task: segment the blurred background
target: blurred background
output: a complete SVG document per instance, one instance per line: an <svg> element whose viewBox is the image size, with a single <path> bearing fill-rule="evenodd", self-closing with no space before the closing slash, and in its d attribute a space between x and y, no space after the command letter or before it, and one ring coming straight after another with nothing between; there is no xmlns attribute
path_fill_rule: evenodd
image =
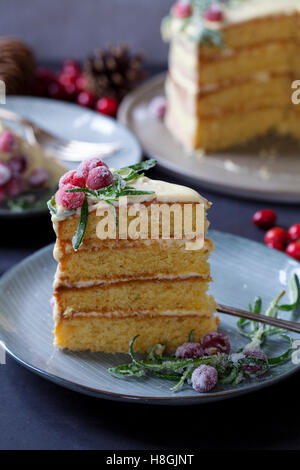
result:
<svg viewBox="0 0 300 470"><path fill-rule="evenodd" d="M2 36L17 36L27 42L34 49L37 59L47 63L55 63L63 60L67 57L72 57L82 61L95 47L126 41L133 50L142 50L145 54L145 60L152 64L166 64L168 46L162 42L160 32L160 23L163 16L168 12L174 0L48 0L1 0L0 30Z"/></svg>

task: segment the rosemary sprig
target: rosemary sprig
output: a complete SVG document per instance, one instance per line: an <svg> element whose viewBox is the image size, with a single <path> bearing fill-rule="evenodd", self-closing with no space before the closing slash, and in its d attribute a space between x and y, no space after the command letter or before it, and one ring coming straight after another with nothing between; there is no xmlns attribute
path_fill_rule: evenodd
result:
<svg viewBox="0 0 300 470"><path fill-rule="evenodd" d="M249 374L259 376L273 367L280 365L289 360L293 349L293 339L285 333L283 329L264 325L259 322L252 322L240 318L237 323L240 332L252 341L238 353L229 355L221 354L210 356L203 356L195 359L179 358L172 356L164 356L166 344L155 344L150 347L144 359L139 359L134 351L134 344L139 336L138 334L130 341L129 352L132 362L108 369L109 372L118 376L139 377L151 374L162 379L178 382L170 389L174 392L178 391L185 383L190 381L193 371L203 363L217 368L219 383L237 385L246 378ZM242 354L245 349L256 349L260 347L268 336L278 335L289 343L288 348L280 355L268 358L268 362L260 358ZM294 275L290 281L289 285L291 304L284 304L284 310L290 311L294 308L298 308L300 293L298 277ZM276 316L278 311L283 306L278 303L286 291L282 291L270 304L266 312L267 316ZM253 306L249 306L249 310L261 315L262 309L262 298L256 297ZM247 366L260 366L252 373L247 370ZM194 330L189 333L188 341L193 341Z"/></svg>
<svg viewBox="0 0 300 470"><path fill-rule="evenodd" d="M86 230L88 219L88 205L87 198L85 198L82 206L81 209L80 219L76 233L72 240L72 244L75 251L77 251L81 244Z"/></svg>

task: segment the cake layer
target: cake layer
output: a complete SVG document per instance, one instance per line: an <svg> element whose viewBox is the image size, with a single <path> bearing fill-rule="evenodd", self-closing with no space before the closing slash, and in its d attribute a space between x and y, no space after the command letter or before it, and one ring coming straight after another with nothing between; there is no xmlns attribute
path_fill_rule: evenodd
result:
<svg viewBox="0 0 300 470"><path fill-rule="evenodd" d="M115 281L126 279L171 277L172 278L197 275L207 279L209 276L208 254L213 250L213 244L210 239L206 239L204 248L196 251L186 250L184 244L174 240L169 243L162 241L151 241L147 244L139 242L130 247L126 240L121 240L117 243L100 247L96 244L92 247L75 252L71 246L59 241L55 250L55 258L60 262L55 281L54 287L75 285L80 286L96 282Z"/></svg>
<svg viewBox="0 0 300 470"><path fill-rule="evenodd" d="M57 237L62 241L67 241L71 242L77 229L79 219L79 215L77 214L59 221L56 217L52 217L53 222ZM164 204L169 207L175 204L181 207L181 213L184 214L184 204L192 204L192 230L195 231L197 227L197 217L196 206L200 203L204 205L204 211L211 205L202 197L197 203L188 201L184 202L159 203L156 199L151 202L144 202L143 204L148 210L148 238L150 238L153 233L151 229L151 213L152 215L151 205ZM89 214L88 221L82 246L88 243L92 240L98 240L97 231L97 226L101 219L101 215L97 214L96 206ZM183 228L181 220L175 219L174 215L170 208L170 232L168 233L166 238L174 238L174 232L176 232L176 226L174 227L175 220L177 221L177 227ZM158 224L155 224L155 230L157 230L158 238L162 238L163 233L162 228L161 217ZM137 214L133 216L128 215L127 220L127 229L133 220L137 218ZM208 224L206 220L204 220L204 231L208 229ZM119 220L119 207L116 207L117 220ZM185 217L182 215L182 221Z"/></svg>
<svg viewBox="0 0 300 470"><path fill-rule="evenodd" d="M90 313L88 312L109 313L120 312L120 315L125 315L136 314L140 311L143 312L149 312L152 316L156 316L165 311L181 310L186 311L197 311L201 315L206 315L211 314L215 307L215 303L212 297L207 295L208 282L196 277L183 279L139 280L97 285L92 287L72 288L60 287L55 290L54 295L57 305L58 312L60 316L71 317L74 313L79 312Z"/></svg>
<svg viewBox="0 0 300 470"><path fill-rule="evenodd" d="M235 79L234 81L224 82L217 84L209 90L196 93L190 91L179 83L173 77L169 76L166 83L166 92L168 100L174 106L178 103L185 112L191 114L202 117L218 115L223 112L231 112L242 109L244 111L258 107L283 106L288 106L291 102L291 86L292 78L288 73L278 75L263 72L247 79Z"/></svg>
<svg viewBox="0 0 300 470"><path fill-rule="evenodd" d="M140 335L135 344L135 350L141 352L145 352L152 344L166 342L168 350L175 350L178 346L187 341L189 333L194 329L194 338L197 342L206 332L216 330L218 323L218 317L207 317L187 316L183 317L179 316L165 317L159 316L157 317L149 317L139 318L135 317L120 319L115 318L111 319L107 318L80 318L66 319L58 323L55 328L55 345L61 348L67 348L73 350L81 350L102 351L108 353L127 353L129 349L129 343L134 336Z"/></svg>

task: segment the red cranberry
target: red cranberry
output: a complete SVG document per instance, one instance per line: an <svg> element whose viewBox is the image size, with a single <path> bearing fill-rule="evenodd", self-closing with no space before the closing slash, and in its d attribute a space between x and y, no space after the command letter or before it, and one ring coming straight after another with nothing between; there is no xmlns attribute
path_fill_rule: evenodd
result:
<svg viewBox="0 0 300 470"><path fill-rule="evenodd" d="M192 13L192 8L190 4L183 1L184 0L180 0L174 5L173 10L174 14L177 18L181 18L182 19L190 17Z"/></svg>
<svg viewBox="0 0 300 470"><path fill-rule="evenodd" d="M39 96L47 96L48 94L48 90L49 84L55 81L55 76L53 72L49 69L45 67L38 67L36 71L36 77L34 87L35 94Z"/></svg>
<svg viewBox="0 0 300 470"><path fill-rule="evenodd" d="M8 163L9 167L11 170L13 175L20 174L24 173L25 171L28 167L29 161L27 156L22 154L21 154L13 156Z"/></svg>
<svg viewBox="0 0 300 470"><path fill-rule="evenodd" d="M204 15L204 19L208 21L216 22L220 22L223 21L223 12L219 5L215 4L213 4L205 11Z"/></svg>
<svg viewBox="0 0 300 470"><path fill-rule="evenodd" d="M186 342L177 348L175 355L178 358L197 358L201 357L205 354L204 353L203 349L199 343L193 342Z"/></svg>
<svg viewBox="0 0 300 470"><path fill-rule="evenodd" d="M299 261L300 261L300 240L296 240L288 244L287 248L286 249L286 253L290 256Z"/></svg>
<svg viewBox="0 0 300 470"><path fill-rule="evenodd" d="M71 170L62 176L59 181L59 188L66 185L67 184L71 184L74 186L80 187L81 188L85 187L86 183L86 178L75 170Z"/></svg>
<svg viewBox="0 0 300 470"><path fill-rule="evenodd" d="M118 103L114 98L110 97L103 97L98 100L96 104L96 110L101 113L112 117L115 117L118 109L119 104Z"/></svg>
<svg viewBox="0 0 300 470"><path fill-rule="evenodd" d="M9 166L6 162L0 162L0 186L1 186L5 184L10 180L12 176L12 172Z"/></svg>
<svg viewBox="0 0 300 470"><path fill-rule="evenodd" d="M74 99L78 93L76 85L76 76L70 75L65 73L61 73L58 77L58 82L61 86L64 93L65 97L70 99Z"/></svg>
<svg viewBox="0 0 300 470"><path fill-rule="evenodd" d="M100 188L106 187L113 183L113 176L109 169L103 166L102 166L91 169L89 172L86 183L87 183L88 188L95 190L102 189Z"/></svg>
<svg viewBox="0 0 300 470"><path fill-rule="evenodd" d="M11 152L14 148L16 144L16 139L14 135L11 131L7 130L6 130L2 132L0 136L0 151L3 152Z"/></svg>
<svg viewBox="0 0 300 470"><path fill-rule="evenodd" d="M77 76L81 74L81 69L79 65L76 61L71 59L66 59L68 60L65 60L62 67L63 73L70 75Z"/></svg>
<svg viewBox="0 0 300 470"><path fill-rule="evenodd" d="M300 223L296 223L289 228L288 233L289 240L293 241L299 239L300 239Z"/></svg>
<svg viewBox="0 0 300 470"><path fill-rule="evenodd" d="M276 213L272 210L268 209L263 209L265 210L260 210L255 213L252 220L254 224L258 227L262 229L268 229L274 226L276 222L277 218L277 217Z"/></svg>
<svg viewBox="0 0 300 470"><path fill-rule="evenodd" d="M28 183L32 188L36 188L44 186L47 182L49 178L49 171L44 168L38 168L33 170L28 179Z"/></svg>
<svg viewBox="0 0 300 470"><path fill-rule="evenodd" d="M230 342L228 336L219 332L213 331L205 334L202 338L200 342L202 347L207 355L213 355L218 353L222 353L229 354L230 352Z"/></svg>
<svg viewBox="0 0 300 470"><path fill-rule="evenodd" d="M158 96L154 98L153 98L149 105L149 113L154 117L161 120L163 119L165 115L167 102L166 103L166 98L163 96Z"/></svg>
<svg viewBox="0 0 300 470"><path fill-rule="evenodd" d="M68 210L76 209L82 206L83 203L85 199L85 197L84 193L78 192L66 192L67 189L73 189L75 188L72 184L68 184L58 189L57 193L56 191L55 199L57 204L63 207Z"/></svg>
<svg viewBox="0 0 300 470"><path fill-rule="evenodd" d="M194 389L199 392L204 393L209 391L214 388L217 383L218 379L218 375L217 371L214 367L207 365L202 364L193 371L192 376L192 385Z"/></svg>
<svg viewBox="0 0 300 470"><path fill-rule="evenodd" d="M107 164L98 157L94 157L85 160L80 164L77 170L78 174L83 176L86 178L88 175L89 171L93 169L94 168L103 166L107 168L108 168Z"/></svg>
<svg viewBox="0 0 300 470"><path fill-rule="evenodd" d="M284 248L288 240L288 235L286 230L280 227L274 227L266 232L264 239L266 244L270 247L275 248L280 250L284 250Z"/></svg>
<svg viewBox="0 0 300 470"><path fill-rule="evenodd" d="M5 190L3 186L0 186L0 203L4 201L6 198Z"/></svg>
<svg viewBox="0 0 300 470"><path fill-rule="evenodd" d="M50 98L57 99L64 99L65 95L64 90L60 83L57 81L53 81L51 82L50 82L47 88L47 93Z"/></svg>
<svg viewBox="0 0 300 470"><path fill-rule="evenodd" d="M94 103L95 99L93 93L92 93L88 91L81 91L78 96L77 99L77 103L82 106L85 107L92 107Z"/></svg>
<svg viewBox="0 0 300 470"><path fill-rule="evenodd" d="M275 240L272 241L265 244L270 248L275 249L281 251L285 251L285 245L280 242L279 242Z"/></svg>
<svg viewBox="0 0 300 470"><path fill-rule="evenodd" d="M251 364L247 365L243 365L242 367L245 372L249 374L253 374L259 372L261 372L265 370L268 363L268 359L264 352L262 350L256 349L245 349L243 352L244 356L249 358L253 357L254 358L260 359L266 362L266 365Z"/></svg>
<svg viewBox="0 0 300 470"><path fill-rule="evenodd" d="M87 77L83 74L82 74L76 78L76 87L78 92L85 91L87 90Z"/></svg>
<svg viewBox="0 0 300 470"><path fill-rule="evenodd" d="M22 177L19 175L14 175L10 180L5 186L4 188L7 198L12 198L17 196L22 193L22 192L24 188L24 183Z"/></svg>

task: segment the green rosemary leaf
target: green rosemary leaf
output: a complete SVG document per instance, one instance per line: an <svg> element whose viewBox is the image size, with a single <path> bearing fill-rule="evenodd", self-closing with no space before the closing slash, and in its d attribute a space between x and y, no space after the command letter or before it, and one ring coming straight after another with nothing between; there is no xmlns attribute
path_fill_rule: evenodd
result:
<svg viewBox="0 0 300 470"><path fill-rule="evenodd" d="M77 251L81 244L86 230L88 219L88 205L87 198L85 198L83 204L81 208L81 211L80 218L76 234L73 238L72 243L74 250Z"/></svg>
<svg viewBox="0 0 300 470"><path fill-rule="evenodd" d="M176 381L178 382L181 376L178 374L169 374L165 373L153 372L154 375L160 378L168 380Z"/></svg>
<svg viewBox="0 0 300 470"><path fill-rule="evenodd" d="M51 199L47 202L47 205L49 210L52 215L56 215L57 214L55 198L55 195L53 195Z"/></svg>
<svg viewBox="0 0 300 470"><path fill-rule="evenodd" d="M156 361L161 362L164 350L165 350L166 345L165 343L161 344L159 343L155 343L157 344L152 345L149 349L146 356L146 361Z"/></svg>
<svg viewBox="0 0 300 470"><path fill-rule="evenodd" d="M274 357L268 359L270 366L277 366L286 362L290 359L290 356L293 350L293 339L289 336L285 334L281 334L280 337L281 337L289 342L289 346L287 350L285 352L278 356Z"/></svg>
<svg viewBox="0 0 300 470"><path fill-rule="evenodd" d="M116 209L114 205L110 200L106 200L106 203L110 205L112 209L114 215L115 223L115 229L117 232L118 222L118 221Z"/></svg>
<svg viewBox="0 0 300 470"><path fill-rule="evenodd" d="M146 191L138 190L127 188L125 188L125 189L121 191L119 196L134 195L144 195L153 194L156 192L154 191Z"/></svg>
<svg viewBox="0 0 300 470"><path fill-rule="evenodd" d="M124 377L128 377L132 376L139 377L145 376L145 370L142 368L133 363L128 363L130 364L125 364L107 369L110 373L118 375Z"/></svg>
<svg viewBox="0 0 300 470"><path fill-rule="evenodd" d="M277 308L282 311L293 311L294 317L297 318L297 317L300 313L300 288L299 279L298 277L295 273L290 279L289 284L289 288L290 298L292 303L288 304L278 305Z"/></svg>
<svg viewBox="0 0 300 470"><path fill-rule="evenodd" d="M224 46L222 34L220 31L211 29L204 27L201 31L199 39L199 41L205 45L210 46L215 46L220 48L224 48Z"/></svg>
<svg viewBox="0 0 300 470"><path fill-rule="evenodd" d="M172 392L176 392L177 391L181 388L188 377L188 376L191 371L191 367L188 367L184 373L182 375L180 379L175 386L174 386L170 389Z"/></svg>
<svg viewBox="0 0 300 470"><path fill-rule="evenodd" d="M194 340L194 331L195 333L194 329L192 329L189 334L188 337L188 342L193 342Z"/></svg>
<svg viewBox="0 0 300 470"><path fill-rule="evenodd" d="M119 193L120 192L126 187L126 181L117 173L116 172L113 176L114 178L114 182L116 185L116 189Z"/></svg>
<svg viewBox="0 0 300 470"><path fill-rule="evenodd" d="M137 172L142 171L146 171L152 168L153 167L157 164L157 160L153 159L149 159L136 164L121 168L115 171L114 173L118 173L123 174L121 173L126 173L130 170L133 170Z"/></svg>
<svg viewBox="0 0 300 470"><path fill-rule="evenodd" d="M65 192L69 192L71 193L78 192L82 192L86 194L87 195L94 196L92 197L97 197L97 192L92 190L93 189L85 188L76 188L72 189L66 189Z"/></svg>

